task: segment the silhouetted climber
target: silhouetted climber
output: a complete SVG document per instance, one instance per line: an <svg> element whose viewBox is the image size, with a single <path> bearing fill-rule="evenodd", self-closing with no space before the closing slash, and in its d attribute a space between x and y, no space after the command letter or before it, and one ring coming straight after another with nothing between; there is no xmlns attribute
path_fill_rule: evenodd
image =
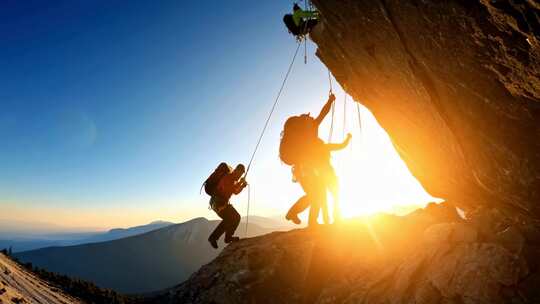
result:
<svg viewBox="0 0 540 304"><path fill-rule="evenodd" d="M293 180L299 182L306 194L296 202L286 215L287 219L299 225L300 221L297 215L311 205L309 225L316 225L319 213L322 208L324 222L329 223L326 195L326 190L330 189L334 197L334 220L339 218L337 177L330 163L330 152L342 149L347 146L350 140L350 134L342 144L325 144L318 136L318 128L330 110L336 97L331 93L328 100L317 117L313 118L308 114L290 117L285 124L280 144L280 157L283 162L292 166Z"/></svg>
<svg viewBox="0 0 540 304"><path fill-rule="evenodd" d="M204 183L206 193L211 196L210 202L210 206L222 220L210 235L208 240L213 248L218 248L217 242L221 236L225 233L225 243L229 243L240 240L234 234L240 222L241 216L230 203L230 199L233 194L238 194L247 186L247 182L242 177L245 172L245 168L241 163L233 170L230 166L225 163L221 163Z"/></svg>
<svg viewBox="0 0 540 304"><path fill-rule="evenodd" d="M293 13L284 15L283 20L289 32L299 39L310 33L315 26L318 22L319 16L319 12L317 11L303 10L295 3L293 7Z"/></svg>

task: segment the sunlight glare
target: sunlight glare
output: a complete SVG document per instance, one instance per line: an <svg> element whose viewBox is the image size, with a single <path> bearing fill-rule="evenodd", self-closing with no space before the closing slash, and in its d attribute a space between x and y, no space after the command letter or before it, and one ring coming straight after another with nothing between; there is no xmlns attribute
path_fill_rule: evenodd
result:
<svg viewBox="0 0 540 304"><path fill-rule="evenodd" d="M347 133L353 134L353 140L347 149L333 153L332 160L340 181L341 208L343 217L348 218L380 212L403 214L425 205L429 202L437 202L442 201L428 194L410 172L392 144L390 138L369 110L360 104L358 109L349 97L344 108L344 97L337 99L334 128L333 142L341 142ZM329 123L321 129L320 137L327 140L329 132ZM359 127L358 110L360 111L361 123L361 128ZM329 195L329 207L333 204Z"/></svg>

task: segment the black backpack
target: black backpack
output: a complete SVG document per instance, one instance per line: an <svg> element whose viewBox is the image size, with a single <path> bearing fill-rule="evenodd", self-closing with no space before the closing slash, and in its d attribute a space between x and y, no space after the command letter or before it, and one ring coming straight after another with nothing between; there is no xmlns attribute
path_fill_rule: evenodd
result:
<svg viewBox="0 0 540 304"><path fill-rule="evenodd" d="M318 138L317 133L317 127L313 118L307 114L302 114L302 115L290 117L285 123L281 136L279 151L279 155L282 162L291 166L299 164L305 157L307 151Z"/></svg>
<svg viewBox="0 0 540 304"><path fill-rule="evenodd" d="M212 174L208 177L204 183L204 188L206 193L211 196L215 196L218 195L217 187L219 182L224 176L232 171L232 168L227 165L225 162L219 164Z"/></svg>
<svg viewBox="0 0 540 304"><path fill-rule="evenodd" d="M284 22L288 30L292 35L296 36L300 36L302 33L302 28L296 25L294 21L293 16L292 14L285 14L283 18L283 22Z"/></svg>

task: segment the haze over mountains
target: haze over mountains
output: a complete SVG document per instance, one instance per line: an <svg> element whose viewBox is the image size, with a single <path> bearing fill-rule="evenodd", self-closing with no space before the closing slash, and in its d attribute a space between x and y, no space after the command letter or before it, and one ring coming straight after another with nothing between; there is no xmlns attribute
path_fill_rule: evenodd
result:
<svg viewBox="0 0 540 304"><path fill-rule="evenodd" d="M114 240L63 247L52 247L17 253L16 257L25 262L30 262L34 265L47 270L90 281L101 287L110 288L123 293L142 293L155 291L170 287L186 279L195 271L213 259L221 252L224 244L220 242L220 249L216 250L210 247L207 240L208 236L219 221L210 221L204 218L197 218L180 224L154 223L154 225L164 225L164 227L148 232ZM251 217L247 236L254 236L260 235L277 230L285 230L289 227L282 227L279 221L261 217ZM147 225L130 229L129 232L118 230L109 231L107 237L116 236L122 233L131 233L147 229ZM245 237L245 225L243 221L237 231L237 235Z"/></svg>
<svg viewBox="0 0 540 304"><path fill-rule="evenodd" d="M18 225L16 229L14 228L0 230L0 249L12 247L13 252L19 252L54 246L65 246L99 242L107 241L131 236L147 232L174 224L173 222L159 221L154 221L149 224L126 228L118 228L112 229L106 232L58 232L61 230L54 230L46 229L52 225L41 225L45 230L30 231L29 229L18 228L23 226Z"/></svg>

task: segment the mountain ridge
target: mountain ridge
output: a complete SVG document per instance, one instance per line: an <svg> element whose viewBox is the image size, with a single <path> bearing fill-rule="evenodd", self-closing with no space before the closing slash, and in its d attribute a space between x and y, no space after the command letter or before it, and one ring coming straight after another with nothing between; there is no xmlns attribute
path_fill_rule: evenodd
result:
<svg viewBox="0 0 540 304"><path fill-rule="evenodd" d="M101 242L59 247L51 247L25 252L16 253L15 256L23 262L29 262L38 267L54 272L84 279L96 283L99 287L110 288L123 293L136 294L156 291L173 286L182 281L204 264L215 258L225 245L220 241L220 250L213 250L207 240L208 236L219 221L211 221L203 217L199 217L183 223L168 226L141 234L120 239ZM248 236L259 235L271 231L250 223ZM245 225L238 229L238 235L245 236ZM130 279L141 274L145 275L139 280L135 281Z"/></svg>

